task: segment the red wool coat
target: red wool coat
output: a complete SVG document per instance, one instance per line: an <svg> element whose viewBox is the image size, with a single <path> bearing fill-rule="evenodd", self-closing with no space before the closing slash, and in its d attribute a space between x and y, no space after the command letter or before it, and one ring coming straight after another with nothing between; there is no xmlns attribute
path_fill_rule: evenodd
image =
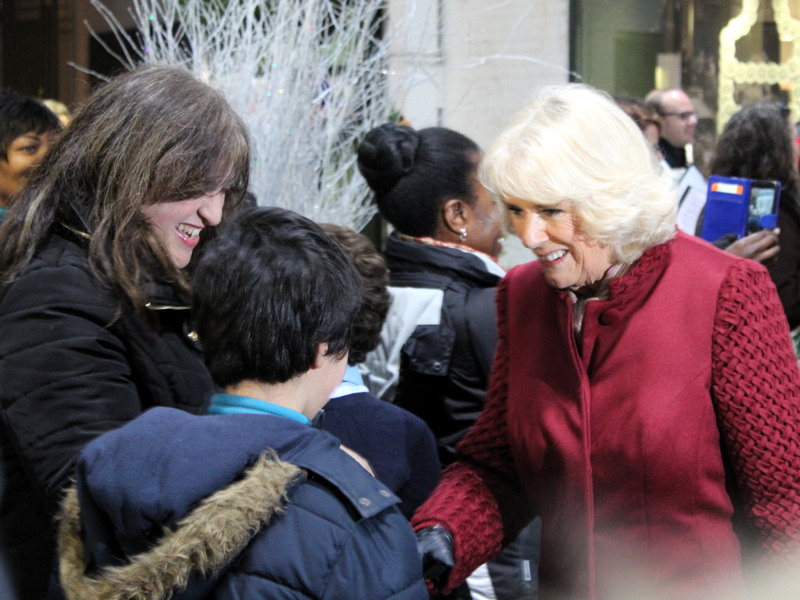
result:
<svg viewBox="0 0 800 600"><path fill-rule="evenodd" d="M414 517L415 528L439 523L454 533L457 564L450 579L451 586L498 549L502 541L535 512L543 519L539 597L585 599L739 597L743 592L741 532L732 525L736 517L755 532L761 554L776 557L800 537L800 437L798 426L800 377L781 304L765 269L756 263L736 258L682 233L675 240L648 250L630 271L612 282L610 298L587 303L580 349L573 338L571 302L566 295L545 285L536 261L512 270L498 288L499 343L487 407L459 449L462 459L447 471L441 485Z"/></svg>

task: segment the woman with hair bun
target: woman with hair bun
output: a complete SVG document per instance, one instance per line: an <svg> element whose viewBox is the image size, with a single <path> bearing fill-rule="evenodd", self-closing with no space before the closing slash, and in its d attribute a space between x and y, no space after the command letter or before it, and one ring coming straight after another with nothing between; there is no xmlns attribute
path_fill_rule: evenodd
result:
<svg viewBox="0 0 800 600"><path fill-rule="evenodd" d="M371 385L376 396L403 406L429 423L437 437L444 465L452 460L452 448L480 411L496 342L494 300L495 287L505 271L494 261L502 249L502 226L500 210L476 176L483 153L473 141L459 133L445 128L415 129L387 123L369 132L359 147L358 167L373 191L381 215L395 228L387 243L385 253L390 273L390 289L393 299L379 348L367 358Z"/></svg>
<svg viewBox="0 0 800 600"><path fill-rule="evenodd" d="M358 167L373 191L380 214L394 227L384 251L389 269L392 305L381 335L381 344L367 358L372 394L393 402L424 419L436 437L442 466L447 466L455 459L455 446L476 420L484 405L486 389L497 340L495 301L496 286L505 272L495 261L502 249L503 226L500 209L477 177L483 154L476 142L453 130L438 127L416 130L407 126L385 124L369 132L358 149ZM534 572L538 546L534 531L528 531L517 544L487 568L497 597L520 600L534 596L535 582L523 573ZM463 588L459 597L470 597Z"/></svg>

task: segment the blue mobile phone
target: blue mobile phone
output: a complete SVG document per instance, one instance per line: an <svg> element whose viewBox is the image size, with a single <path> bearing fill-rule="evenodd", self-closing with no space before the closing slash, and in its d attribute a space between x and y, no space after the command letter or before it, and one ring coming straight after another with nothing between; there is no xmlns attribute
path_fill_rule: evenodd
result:
<svg viewBox="0 0 800 600"><path fill-rule="evenodd" d="M776 228L781 188L780 181L759 180L712 175L709 180L701 237L709 242L732 233L740 238L763 229Z"/></svg>

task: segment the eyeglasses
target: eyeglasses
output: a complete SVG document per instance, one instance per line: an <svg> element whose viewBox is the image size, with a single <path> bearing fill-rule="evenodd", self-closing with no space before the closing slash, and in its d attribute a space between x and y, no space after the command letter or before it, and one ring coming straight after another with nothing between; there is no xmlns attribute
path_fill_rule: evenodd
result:
<svg viewBox="0 0 800 600"><path fill-rule="evenodd" d="M686 111L682 112L664 112L658 113L662 116L676 116L680 119L685 121L690 119L693 117L698 119L698 115L697 111Z"/></svg>

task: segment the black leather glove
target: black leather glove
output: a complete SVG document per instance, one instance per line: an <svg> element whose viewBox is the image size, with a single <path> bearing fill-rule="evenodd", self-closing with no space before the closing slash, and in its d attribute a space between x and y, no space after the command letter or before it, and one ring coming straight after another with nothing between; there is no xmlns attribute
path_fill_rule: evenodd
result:
<svg viewBox="0 0 800 600"><path fill-rule="evenodd" d="M417 548L423 563L423 574L425 578L434 581L446 576L454 565L454 542L451 533L440 525L436 525L422 528L416 532L417 540Z"/></svg>

